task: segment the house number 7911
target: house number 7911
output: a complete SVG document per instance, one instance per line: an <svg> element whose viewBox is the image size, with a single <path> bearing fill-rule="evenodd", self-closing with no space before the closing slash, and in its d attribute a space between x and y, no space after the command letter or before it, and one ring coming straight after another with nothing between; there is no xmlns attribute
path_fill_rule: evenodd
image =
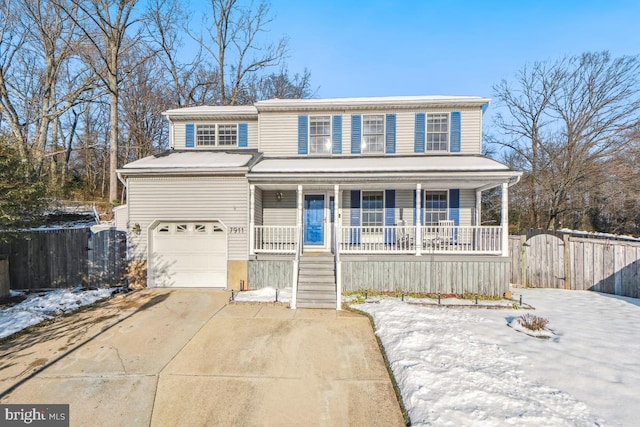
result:
<svg viewBox="0 0 640 427"><path fill-rule="evenodd" d="M231 227L229 228L230 234L245 234L246 232L246 231L245 227Z"/></svg>

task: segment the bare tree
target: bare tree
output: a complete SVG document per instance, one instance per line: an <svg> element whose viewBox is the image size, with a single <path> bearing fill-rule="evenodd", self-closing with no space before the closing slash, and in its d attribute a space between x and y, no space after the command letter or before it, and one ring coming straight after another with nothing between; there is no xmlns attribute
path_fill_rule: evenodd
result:
<svg viewBox="0 0 640 427"><path fill-rule="evenodd" d="M539 62L524 68L518 73L515 84L504 80L494 87L495 97L509 114L498 114L496 123L502 134L491 141L506 148L507 160L513 165L526 171L521 189L528 193L528 226L550 228L560 226L563 218L569 209L584 209L583 203L577 204L581 193L593 191L604 162L619 155L632 142L632 132L640 125L640 62L638 57L611 58L608 51L569 57L553 62Z"/></svg>
<svg viewBox="0 0 640 427"><path fill-rule="evenodd" d="M109 95L109 198L111 202L118 200L118 183L116 172L118 165L118 102L121 79L125 76L129 70L123 70L121 66L121 56L129 50L140 38L140 29L134 34L129 34L132 27L138 22L132 15L138 0L70 0L80 13L74 21L82 31L87 41L94 49L91 55L85 55L87 62L92 66L95 73L102 81ZM70 8L63 6L63 10L71 17Z"/></svg>
<svg viewBox="0 0 640 427"><path fill-rule="evenodd" d="M197 39L203 48L213 60L217 69L218 87L221 105L237 105L249 77L258 73L267 68L280 65L286 56L287 50L287 39L283 37L274 43L262 43L261 37L272 20L269 15L269 5L262 0L254 9L252 2L248 8L243 8L237 0L210 0L211 10L211 23L205 18L204 25L206 37L201 37Z"/></svg>

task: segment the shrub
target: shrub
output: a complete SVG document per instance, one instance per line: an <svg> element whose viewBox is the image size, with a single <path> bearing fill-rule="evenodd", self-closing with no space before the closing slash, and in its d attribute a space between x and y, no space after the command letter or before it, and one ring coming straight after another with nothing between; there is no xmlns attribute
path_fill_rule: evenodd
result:
<svg viewBox="0 0 640 427"><path fill-rule="evenodd" d="M545 329L548 323L549 323L548 319L547 319L527 313L527 314L520 316L519 321L523 327L532 331L537 331Z"/></svg>

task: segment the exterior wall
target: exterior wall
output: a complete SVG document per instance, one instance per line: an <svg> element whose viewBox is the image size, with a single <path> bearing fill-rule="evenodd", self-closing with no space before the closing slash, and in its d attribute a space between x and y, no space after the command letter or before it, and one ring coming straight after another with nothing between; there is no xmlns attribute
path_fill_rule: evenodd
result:
<svg viewBox="0 0 640 427"><path fill-rule="evenodd" d="M255 199L254 216L255 225L264 225L263 212L263 190L256 187L254 195Z"/></svg>
<svg viewBox="0 0 640 427"><path fill-rule="evenodd" d="M139 224L142 231L140 234L129 233L129 258L134 259L147 259L147 229L154 220L219 220L227 227L228 239L228 260L248 260L248 185L245 176L228 177L200 176L198 177L132 177L128 178L129 210L129 222L131 228L135 224ZM230 227L234 227L237 232L230 233Z"/></svg>
<svg viewBox="0 0 640 427"><path fill-rule="evenodd" d="M247 123L248 139L248 144L247 149L258 149L258 120L244 120L221 120L217 121L209 120L191 120L179 121L175 120L170 123L170 146L174 147L176 150L189 149L203 149L207 150L216 149L216 147L206 146L202 147L188 148L185 145L185 124L189 123L198 124L210 124L214 123L225 124ZM220 149L238 148L236 147L221 147Z"/></svg>
<svg viewBox="0 0 640 427"><path fill-rule="evenodd" d="M115 226L117 230L122 231L127 231L128 213L128 207L126 204L117 207L113 209Z"/></svg>
<svg viewBox="0 0 640 427"><path fill-rule="evenodd" d="M249 261L249 289L258 289L266 287L272 287L278 289L286 288L292 286L293 272L293 260L285 257L277 257L266 257Z"/></svg>
<svg viewBox="0 0 640 427"><path fill-rule="evenodd" d="M444 154L440 151L436 152L414 153L415 125L415 116L416 112L437 113L447 113L453 111L461 111L461 154L481 154L482 134L482 113L480 108L450 108L448 109L422 109L395 111L391 110L369 111L356 111L345 113L338 111L288 113L260 112L260 149L266 157L283 157L298 156L298 131L297 122L299 114L320 115L333 115L342 114L342 155L353 156L365 156L369 154L351 154L351 114L373 114L396 113L396 153L383 155L417 155ZM314 156L313 154L303 156Z"/></svg>
<svg viewBox="0 0 640 427"><path fill-rule="evenodd" d="M276 194L278 191L270 191L263 191L263 225L274 226L296 226L296 215L297 203L296 199L297 195L297 191L280 191L282 194L282 200L277 200Z"/></svg>
<svg viewBox="0 0 640 427"><path fill-rule="evenodd" d="M341 263L343 292L370 289L381 291L400 291L420 293L462 294L466 293L500 296L509 291L510 261L509 257L457 256L431 256L427 257L395 256L343 256Z"/></svg>
<svg viewBox="0 0 640 427"><path fill-rule="evenodd" d="M414 190L396 190L396 211L395 216L397 224L400 225L400 221L403 220L405 225L410 226L415 225L413 212L414 208ZM460 190L460 226L469 226L473 225L473 219L475 207L475 190ZM350 190L344 190L341 201L342 211L342 219L344 227L349 225L350 211ZM424 183L423 189L429 190L428 183Z"/></svg>

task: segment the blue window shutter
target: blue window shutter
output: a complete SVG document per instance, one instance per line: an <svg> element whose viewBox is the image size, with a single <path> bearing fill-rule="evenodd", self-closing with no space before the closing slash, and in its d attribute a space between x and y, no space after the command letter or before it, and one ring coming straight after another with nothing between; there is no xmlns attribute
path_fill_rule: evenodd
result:
<svg viewBox="0 0 640 427"><path fill-rule="evenodd" d="M414 152L419 153L425 152L425 131L426 113L416 113L415 118L415 129L414 148Z"/></svg>
<svg viewBox="0 0 640 427"><path fill-rule="evenodd" d="M416 207L417 209L416 202L416 190L413 190L413 225L417 225L416 220Z"/></svg>
<svg viewBox="0 0 640 427"><path fill-rule="evenodd" d="M238 147L247 147L248 145L248 124L246 123L239 123L238 128Z"/></svg>
<svg viewBox="0 0 640 427"><path fill-rule="evenodd" d="M454 221L455 226L459 226L460 214L460 189L449 189L449 219Z"/></svg>
<svg viewBox="0 0 640 427"><path fill-rule="evenodd" d="M355 227L356 226L360 226L360 216L361 194L360 190L352 190L350 196L350 225ZM350 244L360 244L360 229L352 229L350 235Z"/></svg>
<svg viewBox="0 0 640 427"><path fill-rule="evenodd" d="M386 153L396 153L396 114L386 114L386 128L385 149Z"/></svg>
<svg viewBox="0 0 640 427"><path fill-rule="evenodd" d="M384 220L386 226L396 226L395 213L395 190L385 190L385 216ZM392 244L395 240L395 229L391 228L385 230L385 244Z"/></svg>
<svg viewBox="0 0 640 427"><path fill-rule="evenodd" d="M185 124L185 146L188 148L193 148L194 146L194 124L190 123L186 123L188 124Z"/></svg>
<svg viewBox="0 0 640 427"><path fill-rule="evenodd" d="M352 115L351 120L351 153L356 154L361 152L361 115Z"/></svg>
<svg viewBox="0 0 640 427"><path fill-rule="evenodd" d="M451 115L450 145L450 152L461 152L461 112L452 112Z"/></svg>
<svg viewBox="0 0 640 427"><path fill-rule="evenodd" d="M333 123L332 124L332 154L342 154L342 115L337 115L332 118Z"/></svg>
<svg viewBox="0 0 640 427"><path fill-rule="evenodd" d="M298 154L308 154L308 115L298 115Z"/></svg>

